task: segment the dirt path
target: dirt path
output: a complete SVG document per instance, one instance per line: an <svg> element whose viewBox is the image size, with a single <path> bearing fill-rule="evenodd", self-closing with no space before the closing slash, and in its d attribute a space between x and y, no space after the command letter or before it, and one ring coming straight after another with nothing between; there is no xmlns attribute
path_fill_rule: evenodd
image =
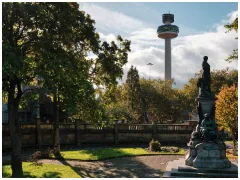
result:
<svg viewBox="0 0 240 180"><path fill-rule="evenodd" d="M167 165L169 162L185 157L182 155L161 155L157 156L147 156L129 157L125 157L113 159L98 161L92 162L88 162L65 160L40 160L40 162L52 164L66 165L69 166L82 177L107 178L118 178L122 177L129 178L145 178L161 177L166 170ZM229 159L232 161L238 163L238 159Z"/></svg>
<svg viewBox="0 0 240 180"><path fill-rule="evenodd" d="M50 164L54 164L65 165L69 166L78 173L81 177L112 178L118 178L122 177L129 178L133 178L156 177L162 177L168 162L184 157L179 155L161 155L159 156L148 156L130 157L126 157L107 160L98 161L94 162L87 162L64 160L48 160L46 159L38 161L40 162Z"/></svg>

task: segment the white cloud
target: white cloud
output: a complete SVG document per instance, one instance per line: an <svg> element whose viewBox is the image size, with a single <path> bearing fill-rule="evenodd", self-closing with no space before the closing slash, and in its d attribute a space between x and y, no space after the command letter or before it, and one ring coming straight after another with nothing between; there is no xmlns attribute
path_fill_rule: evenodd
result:
<svg viewBox="0 0 240 180"><path fill-rule="evenodd" d="M188 82L188 80L201 70L201 65L203 58L206 54L209 58L209 64L211 65L211 69L223 69L227 67L231 69L237 69L237 62L228 63L224 60L231 54L233 49L237 48L238 44L237 40L234 38L238 35L234 32L226 33L226 29L222 26L227 23L220 23L215 29L215 31L181 37L172 40L172 75L176 81L177 87L182 88L184 84ZM138 44L138 46L143 47L139 51L134 47L134 51L129 54L129 64L135 65L138 69L140 73L144 72L148 72L148 68L146 64L149 62L151 62L155 65L151 67L151 78L156 78L157 77L163 79L164 77L164 47L160 47L164 41L155 37L154 36L154 31L151 29L144 29L143 31L139 31L135 32L130 35L129 39L131 39L133 44ZM238 13L234 12L226 17L230 18L223 22L231 22L229 19L233 19L233 17ZM145 73L145 77L147 78L149 73Z"/></svg>
<svg viewBox="0 0 240 180"><path fill-rule="evenodd" d="M102 41L105 41L109 43L112 41L116 41L115 42L117 41L117 37L113 34L112 33L107 35L103 34L104 33L99 33L100 37L101 42Z"/></svg>
<svg viewBox="0 0 240 180"><path fill-rule="evenodd" d="M144 27L146 26L143 22L131 17L125 15L121 13L112 11L92 3L79 3L80 5L80 10L84 10L86 12L91 15L91 16L96 22L96 27L98 31L104 33L108 33L111 31L110 33L119 34L125 33L126 34L135 31Z"/></svg>
<svg viewBox="0 0 240 180"><path fill-rule="evenodd" d="M128 62L124 67L124 75L122 81L124 82L127 76L127 72L132 65L136 67L139 71L140 77L148 78L150 74L151 78L159 78L164 79L164 40L157 37L156 29L152 28L152 26L143 22L120 13L111 11L90 3L84 3L79 6L93 17L92 18L96 20L96 26L102 40L109 42L116 39L116 35L120 34L124 38L131 40L131 52L129 53ZM182 88L184 83L188 83L188 80L201 70L201 65L203 58L205 55L209 57L209 63L211 66L211 70L215 69L219 70L228 67L231 69L238 69L237 62L228 63L224 60L232 53L232 50L238 48L238 41L234 38L238 35L233 31L227 34L224 25L233 21L238 13L237 11L228 14L219 24L215 24L208 32L198 32L188 27L179 25L180 30L183 30L185 33L178 37L172 40L172 77L174 77L177 87ZM146 65L150 62L154 64L154 65L150 67Z"/></svg>

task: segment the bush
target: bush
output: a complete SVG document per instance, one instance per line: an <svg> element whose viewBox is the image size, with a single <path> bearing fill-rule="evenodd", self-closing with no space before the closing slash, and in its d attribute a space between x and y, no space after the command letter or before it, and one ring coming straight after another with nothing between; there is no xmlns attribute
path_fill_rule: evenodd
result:
<svg viewBox="0 0 240 180"><path fill-rule="evenodd" d="M55 148L51 149L49 148L46 150L42 151L38 151L34 152L29 158L28 161L33 163L31 164L37 166L42 166L42 163L40 163L39 164L38 159L44 158L42 159L47 158L49 158L56 153L56 149Z"/></svg>
<svg viewBox="0 0 240 180"><path fill-rule="evenodd" d="M149 144L149 150L154 152L159 151L160 151L161 147L161 145L159 141L152 139L150 143Z"/></svg>

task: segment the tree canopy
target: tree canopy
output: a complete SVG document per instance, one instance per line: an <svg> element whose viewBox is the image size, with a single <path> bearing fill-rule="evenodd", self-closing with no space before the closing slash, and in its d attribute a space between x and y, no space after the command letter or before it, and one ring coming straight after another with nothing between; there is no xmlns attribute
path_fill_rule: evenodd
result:
<svg viewBox="0 0 240 180"><path fill-rule="evenodd" d="M19 131L19 124L17 114L20 102L24 93L31 89L32 85L36 86L45 90L46 95L52 96L52 100L56 103L56 107L61 106L66 112L74 114L80 106L85 113L89 113L90 108L92 114L99 114L98 108L100 104L96 99L94 86L103 86L107 92L112 93L116 87L117 83L117 78L121 78L123 74L122 66L127 63L128 51L130 51L130 41L124 40L119 35L117 38L118 43L113 41L110 43L100 41L99 34L95 32L95 21L87 14L83 11L80 11L78 3L55 3L33 2L21 3L16 2L12 3L3 3L3 41L2 45L3 53L3 64L2 75L3 91L7 93L8 109L11 136L13 148L13 158L15 158L15 163L12 158L13 177L18 177L22 176L21 160L21 141ZM93 53L97 58L88 58L89 53Z"/></svg>
<svg viewBox="0 0 240 180"><path fill-rule="evenodd" d="M230 70L227 68L225 69L219 70L215 70L211 71L211 90L213 94L218 94L220 90L224 85L228 85L230 86L238 82L238 71L236 70ZM185 101L184 100L187 109L192 109L190 110L196 109L197 105L196 98L198 95L198 89L197 84L198 78L200 78L202 71L198 72L200 73L195 74L195 77L191 78L188 83L189 84L185 84L183 89L182 90L182 91L186 98Z"/></svg>
<svg viewBox="0 0 240 180"><path fill-rule="evenodd" d="M221 90L217 96L216 107L216 118L217 122L220 126L220 127L225 129L229 132L230 132L233 138L234 142L234 150L235 148L235 137L237 136L238 126L238 86L235 84L231 86L228 86L226 85L221 88Z"/></svg>
<svg viewBox="0 0 240 180"><path fill-rule="evenodd" d="M227 32L229 32L233 30L236 32L238 32L238 16L233 22L224 26L227 30ZM238 60L238 48L236 49L234 49L232 54L226 59L226 61L231 62L233 61L231 60ZM238 39L238 37L235 38Z"/></svg>

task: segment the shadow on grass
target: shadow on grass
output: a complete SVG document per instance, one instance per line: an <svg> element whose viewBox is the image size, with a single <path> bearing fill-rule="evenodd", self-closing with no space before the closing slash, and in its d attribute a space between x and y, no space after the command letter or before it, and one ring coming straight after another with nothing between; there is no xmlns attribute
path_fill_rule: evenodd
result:
<svg viewBox="0 0 240 180"><path fill-rule="evenodd" d="M61 177L61 173L57 172L47 172L43 174L43 178L60 178Z"/></svg>
<svg viewBox="0 0 240 180"><path fill-rule="evenodd" d="M2 173L2 178L12 178L12 174L7 172L4 172L4 169ZM24 172L23 177L26 178L38 178L35 176L30 174L32 173L28 172Z"/></svg>
<svg viewBox="0 0 240 180"><path fill-rule="evenodd" d="M64 165L69 167L81 177L82 177L80 171L80 169L76 167L71 165L71 164L67 162L61 154L58 155L54 157L58 158L58 161L62 163Z"/></svg>
<svg viewBox="0 0 240 180"><path fill-rule="evenodd" d="M142 178L147 177L152 178L156 177L158 178L162 177L162 176L164 172L157 167L158 164L156 164L156 168L154 168L141 161L137 158L130 157L120 158L119 157L114 159L104 160L100 161L80 163L75 161L67 161L62 156L60 160L60 162L65 165L71 167L71 169L75 171L77 174L83 178ZM127 152L120 149L111 148L111 153L110 155L108 154L110 157L114 155L115 157L120 156L129 156L133 154ZM105 156L104 152L105 154L109 153L109 150L101 151L100 152L96 149L94 150L85 150L85 152L94 156L97 158L101 158Z"/></svg>

